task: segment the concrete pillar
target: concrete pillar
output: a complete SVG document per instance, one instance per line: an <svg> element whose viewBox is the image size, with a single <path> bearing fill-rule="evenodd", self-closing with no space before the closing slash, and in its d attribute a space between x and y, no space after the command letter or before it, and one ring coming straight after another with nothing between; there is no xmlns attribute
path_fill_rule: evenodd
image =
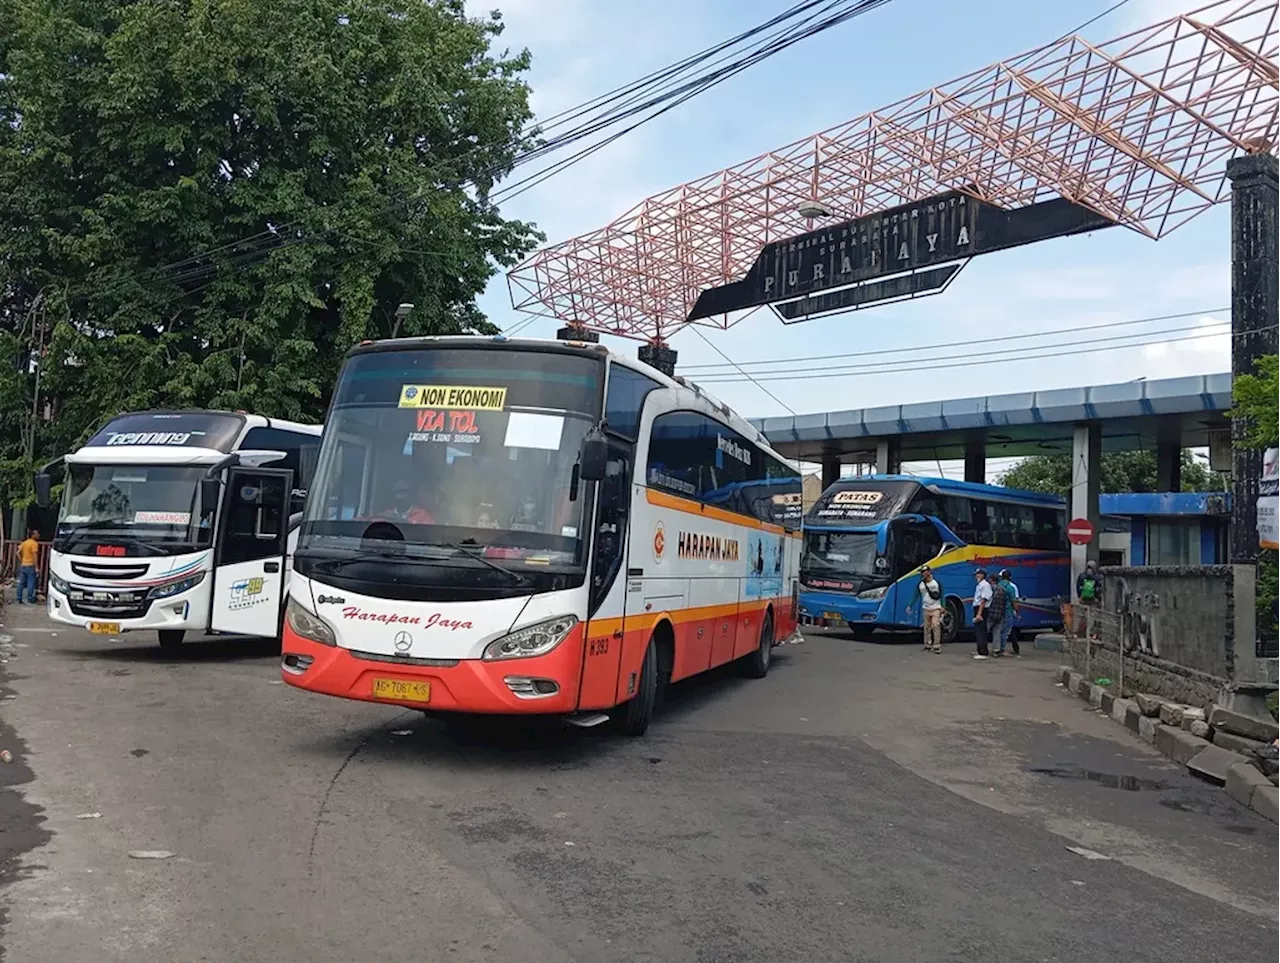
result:
<svg viewBox="0 0 1280 963"><path fill-rule="evenodd" d="M1277 352L1278 283L1277 158L1268 152L1229 159L1226 170L1232 185L1231 251L1232 255L1232 377L1254 372L1257 358ZM1261 651L1257 633L1255 603L1258 542L1256 527L1256 506L1263 451L1243 446L1249 431L1248 419L1233 418L1232 506L1229 543L1230 561L1233 571L1233 633L1235 674L1238 680L1252 681L1275 676L1274 654Z"/></svg>
<svg viewBox="0 0 1280 963"><path fill-rule="evenodd" d="M986 465L985 436L979 435L968 437L965 441L964 464L964 481L974 483L986 483Z"/></svg>
<svg viewBox="0 0 1280 963"><path fill-rule="evenodd" d="M901 466L900 448L901 443L899 438L877 439L875 474L900 474Z"/></svg>
<svg viewBox="0 0 1280 963"><path fill-rule="evenodd" d="M1078 518L1086 518L1093 524L1095 533L1093 540L1087 545L1071 545L1071 592L1074 599L1074 582L1089 560L1098 561L1100 520L1099 505L1101 457L1101 426L1097 424L1078 424L1074 427L1073 438L1071 488L1069 503L1068 521Z"/></svg>
<svg viewBox="0 0 1280 963"><path fill-rule="evenodd" d="M831 455L824 455L822 461L822 489L824 491L841 478L841 464L838 456L833 454Z"/></svg>
<svg viewBox="0 0 1280 963"><path fill-rule="evenodd" d="M1162 440L1157 443L1156 456L1157 480L1155 489L1159 492L1179 492L1181 488L1181 450L1180 440Z"/></svg>

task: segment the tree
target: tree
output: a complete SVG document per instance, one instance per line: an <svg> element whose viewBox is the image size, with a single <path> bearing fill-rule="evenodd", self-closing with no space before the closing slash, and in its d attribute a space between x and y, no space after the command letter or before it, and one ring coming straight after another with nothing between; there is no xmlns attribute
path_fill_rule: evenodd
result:
<svg viewBox="0 0 1280 963"><path fill-rule="evenodd" d="M1280 431L1280 420L1278 416L1280 387L1280 360L1276 354L1259 358L1255 364L1256 374L1236 376L1233 383L1234 416L1246 416L1249 420L1249 434L1246 440L1247 447L1264 448L1277 447ZM1274 640L1278 632L1276 619L1277 597L1280 593L1280 568L1275 550L1259 549L1256 585L1256 615L1260 635Z"/></svg>
<svg viewBox="0 0 1280 963"><path fill-rule="evenodd" d="M0 503L24 502L32 466L21 441L33 404L33 318L47 322L41 390L49 420L40 424L34 461L64 452L118 411L161 406L221 407L319 421L344 351L366 337L492 331L474 301L496 269L513 263L541 238L530 224L502 219L489 194L518 152L530 146L526 52L495 54L490 45L502 28L499 18L468 19L461 0L0 0L0 357L14 360L0 368ZM394 318L401 302L417 305L402 323Z"/></svg>
<svg viewBox="0 0 1280 963"><path fill-rule="evenodd" d="M1100 469L1102 493L1153 492L1157 490L1157 470L1155 453L1148 451L1103 452ZM1071 463L1069 454L1030 456L1001 475L1001 485L1067 497L1071 486ZM1190 450L1181 451L1181 487L1183 491L1222 491L1223 484Z"/></svg>

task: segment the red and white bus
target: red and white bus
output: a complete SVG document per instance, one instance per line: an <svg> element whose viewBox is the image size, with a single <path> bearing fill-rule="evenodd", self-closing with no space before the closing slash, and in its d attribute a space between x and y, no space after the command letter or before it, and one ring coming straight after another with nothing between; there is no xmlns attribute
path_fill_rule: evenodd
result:
<svg viewBox="0 0 1280 963"><path fill-rule="evenodd" d="M754 678L768 673L774 645L796 632L801 488L797 469L777 455L753 426L696 387L594 344L471 337L446 337L365 343L350 352L337 383L295 553L283 638L282 676L291 685L325 694L443 712L558 715L577 725L595 725L613 716L626 733L643 734L665 685L737 659Z"/></svg>

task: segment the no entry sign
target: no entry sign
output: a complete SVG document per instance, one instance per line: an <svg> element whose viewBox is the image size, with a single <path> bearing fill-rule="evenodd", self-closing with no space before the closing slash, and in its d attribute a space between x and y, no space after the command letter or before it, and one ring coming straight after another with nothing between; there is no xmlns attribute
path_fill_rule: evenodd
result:
<svg viewBox="0 0 1280 963"><path fill-rule="evenodd" d="M1067 537L1070 543L1076 545L1085 545L1092 541L1094 534L1094 527L1088 519L1082 518L1075 518L1067 525Z"/></svg>

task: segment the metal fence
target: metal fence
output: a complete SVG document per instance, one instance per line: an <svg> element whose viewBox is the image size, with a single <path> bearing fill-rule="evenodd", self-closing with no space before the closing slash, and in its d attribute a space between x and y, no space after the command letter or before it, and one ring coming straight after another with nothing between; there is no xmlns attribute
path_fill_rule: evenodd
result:
<svg viewBox="0 0 1280 963"><path fill-rule="evenodd" d="M1127 651L1125 635L1125 622L1120 614L1107 611L1098 606L1076 601L1064 608L1064 659L1070 659L1073 654L1082 660L1081 670L1090 681L1095 681L1095 669L1115 674L1116 693L1124 694L1125 658Z"/></svg>
<svg viewBox="0 0 1280 963"><path fill-rule="evenodd" d="M16 581L20 565L19 550L20 542L13 540L0 540L0 587L6 588ZM42 595L46 592L51 548L51 542L41 542L37 562L37 590Z"/></svg>

